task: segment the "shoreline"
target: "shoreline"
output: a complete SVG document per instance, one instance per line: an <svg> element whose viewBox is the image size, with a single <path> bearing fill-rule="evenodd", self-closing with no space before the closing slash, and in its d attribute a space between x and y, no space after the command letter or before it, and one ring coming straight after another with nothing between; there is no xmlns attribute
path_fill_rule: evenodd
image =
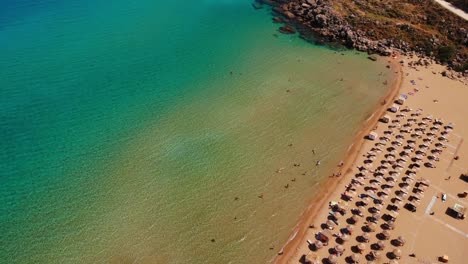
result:
<svg viewBox="0 0 468 264"><path fill-rule="evenodd" d="M370 3L366 5L351 5L344 3L336 3L328 1L304 0L283 1L275 0L255 0L260 3L266 4L272 7L274 22L284 24L278 28L280 33L291 34L298 32L301 38L311 42L336 44L363 52L388 56L397 51L402 55L409 56L414 53L424 60L434 60L438 63L443 64L447 63L450 69L459 77L465 76L466 64L468 50L463 46L465 35L461 34L453 35L452 38L444 37L438 42L432 41L433 32L438 32L440 36L447 36L446 31L457 32L459 28L464 28L466 20L435 1L430 1L423 5L418 3L411 3L407 8L402 8L402 2L398 1L391 8L381 3ZM423 19L435 13L440 14L444 19L437 19L430 23ZM447 58L444 49L450 50L451 54ZM355 15L365 13L371 16L363 16ZM387 23L380 23L383 17ZM393 11L394 15L390 15L389 11ZM417 40L413 37L417 35ZM381 12L383 8L385 12ZM371 30L372 34L368 34Z"/></svg>
<svg viewBox="0 0 468 264"><path fill-rule="evenodd" d="M363 123L359 132L355 135L351 144L344 155L344 164L339 170L343 175L337 179L336 177L329 177L320 184L319 191L313 199L309 202L309 206L304 210L287 241L276 255L271 262L280 264L288 262L296 252L300 243L303 242L312 222L318 217L323 210L327 209L326 204L335 192L337 187L347 178L345 176L357 159L359 153L365 142L364 138L375 126L382 115L393 102L393 98L399 93L402 87L403 79L403 69L396 59L389 57L381 57L383 60L390 59L391 70L396 75L392 80L387 92L383 97L379 99L380 104L376 106L372 114Z"/></svg>

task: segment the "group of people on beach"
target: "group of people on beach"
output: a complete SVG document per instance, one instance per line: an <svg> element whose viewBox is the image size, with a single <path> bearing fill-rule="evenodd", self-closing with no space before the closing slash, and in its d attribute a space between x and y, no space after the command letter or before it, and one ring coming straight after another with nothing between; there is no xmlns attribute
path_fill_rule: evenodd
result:
<svg viewBox="0 0 468 264"><path fill-rule="evenodd" d="M383 220L382 229L376 236L378 241L370 246L371 251L364 258L372 263L381 258L381 251L385 249L386 245L385 241L389 241L395 248L386 255L390 258L390 263L396 263L403 256L400 247L405 244L405 240L401 235L390 241L391 231L395 228L395 221L398 217L400 208L403 207L414 212L430 182L423 178L416 180L416 174L423 166L427 168L436 168L435 163L439 161L438 157L443 151L449 132L453 129L453 125L444 123L439 119L435 119L431 116L422 117L422 108L415 111L407 107L395 114L394 120L388 122L388 127L378 139L370 151L364 154L364 161L362 166L357 166L358 172L352 180L345 187L345 191L340 195L341 202L329 202L330 212L327 218L327 222L321 225L322 231L316 232L316 241L307 240L312 251L316 251L325 246L330 246L331 238L336 238L337 245L329 247L332 254L323 259L324 263L337 263L337 258L343 255L345 248L343 247L353 234L352 230L362 217L365 221L362 228L367 231L356 237L358 244L351 247L352 254L346 258L346 263L359 263L360 255L364 253L367 244L371 239L369 233L375 232L377 224ZM340 219L351 211L351 216L343 223ZM356 197L355 207L349 208L349 203L354 201ZM384 156L379 165L376 161L378 156ZM364 213L365 209L370 213L366 218ZM337 230L337 233L326 233L330 230ZM337 167L343 167L344 163L342 160ZM393 188L395 196L390 199ZM340 177L341 172L332 174ZM375 163L379 167L372 169ZM405 175L400 176L403 171Z"/></svg>

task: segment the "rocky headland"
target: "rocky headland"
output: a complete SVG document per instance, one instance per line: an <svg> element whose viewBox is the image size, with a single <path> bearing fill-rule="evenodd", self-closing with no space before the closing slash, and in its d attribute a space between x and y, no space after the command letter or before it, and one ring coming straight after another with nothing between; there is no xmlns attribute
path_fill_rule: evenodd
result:
<svg viewBox="0 0 468 264"><path fill-rule="evenodd" d="M309 41L323 43L335 43L360 51L388 56L396 52L409 56L416 54L427 59L417 62L422 65L435 61L448 66L449 70L455 70L466 75L468 71L468 35L467 22L444 9L432 1L422 0L396 0L392 1L370 0L256 0L256 5L267 4L273 7L274 21L283 24L279 30L284 33L293 33L297 31L301 37Z"/></svg>

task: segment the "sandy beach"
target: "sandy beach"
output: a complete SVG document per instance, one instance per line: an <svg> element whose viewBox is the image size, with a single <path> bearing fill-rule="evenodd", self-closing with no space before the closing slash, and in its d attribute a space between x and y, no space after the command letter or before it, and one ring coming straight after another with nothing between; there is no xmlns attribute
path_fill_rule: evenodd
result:
<svg viewBox="0 0 468 264"><path fill-rule="evenodd" d="M445 212L456 204L468 207L467 200L459 195L468 189L467 182L461 179L461 175L468 172L468 147L465 139L468 135L466 99L468 95L467 80L453 80L442 76L443 66L435 64L413 67L407 63L418 58L397 58L388 59L391 69L398 74L388 93L382 100L382 104L366 122L347 153L343 164L333 173L342 175L331 177L323 183L322 191L306 210L294 230L290 240L280 251L274 263L314 263L313 258L319 263L438 263L440 257L446 255L451 263L464 263L464 251L468 246L468 221L456 219ZM393 101L402 95L407 99L401 105L395 105ZM372 131L378 135L375 140L364 139ZM322 234L328 234L325 244L317 241L323 238ZM400 107L394 113L387 110L393 106ZM388 122L378 122L384 115L389 118ZM407 209L413 206L416 212Z"/></svg>

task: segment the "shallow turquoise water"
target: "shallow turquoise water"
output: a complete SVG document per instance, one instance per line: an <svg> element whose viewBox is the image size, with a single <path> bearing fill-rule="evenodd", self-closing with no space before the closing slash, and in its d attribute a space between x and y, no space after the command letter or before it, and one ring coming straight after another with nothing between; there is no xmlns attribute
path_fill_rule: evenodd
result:
<svg viewBox="0 0 468 264"><path fill-rule="evenodd" d="M269 261L286 240L303 209L313 196L315 187L339 160L362 120L366 119L385 89L382 83L388 76L383 63L374 63L353 52L338 52L306 43L295 36L278 35L268 10L254 11L249 0L172 2L141 1L80 1L62 0L20 1L0 0L0 146L2 150L0 157L0 258L10 263L83 263L116 262L175 263L248 263ZM317 169L314 164L319 158L323 165Z"/></svg>

